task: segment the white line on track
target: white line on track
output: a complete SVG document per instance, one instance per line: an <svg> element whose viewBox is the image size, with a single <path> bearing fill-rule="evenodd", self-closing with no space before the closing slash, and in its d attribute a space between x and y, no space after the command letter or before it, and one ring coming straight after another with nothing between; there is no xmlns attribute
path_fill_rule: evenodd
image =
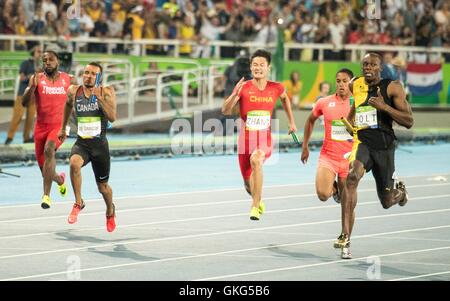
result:
<svg viewBox="0 0 450 301"><path fill-rule="evenodd" d="M164 206L148 207L142 207L130 209L126 209L116 210L121 213L151 210L169 209L174 208L182 208L204 206L213 206L223 204L228 204L244 202L249 202L251 199L237 199L239 200L218 201L197 203L179 204L168 205ZM46 216L30 218L26 218L5 220L0 220L0 223L6 223L41 220L67 218L67 215L57 215L55 216ZM316 195L314 192L309 194L301 194L287 195L272 197L264 197L263 200L270 200L285 199L303 197L315 197ZM406 188L408 189L440 186L446 186L450 185L450 183L445 184L432 184L414 185ZM88 213L84 213L83 216L104 215L106 211L102 210L103 211L99 211ZM375 189L371 188L372 189L362 189L358 192L375 192Z"/></svg>
<svg viewBox="0 0 450 301"><path fill-rule="evenodd" d="M282 268L270 269L256 271L245 273L231 274L205 278L197 279L193 281L207 281L237 277L248 276L262 274L277 272L287 271L292 270L296 270L313 267L330 265L338 263L350 262L366 260L373 257L373 256L382 257L398 256L399 255L414 254L435 251L446 250L450 249L450 245L445 247L432 248L417 250L405 251L392 253L388 253L368 256L356 258L349 260L338 260L332 261L313 264L301 265L286 267Z"/></svg>
<svg viewBox="0 0 450 301"><path fill-rule="evenodd" d="M139 198L151 198L171 196L176 196L181 195L201 193L216 193L228 191L241 191L244 189L241 187L237 188L215 189L207 190L203 190L182 192L164 193L158 194L154 194L130 196L114 197L114 200L128 199ZM272 185L264 186L264 189L281 188L286 187L307 186L311 186L316 184L313 182L311 183L285 184L283 185ZM34 207L38 204L24 204L22 205L0 205L0 209ZM415 178L429 177L442 176L450 176L450 174L435 174L431 175L426 175L410 176L402 177L402 179ZM373 179L369 177L364 177L360 183L372 183ZM95 198L96 199L85 200L88 202L94 202L103 201L103 199ZM431 186L436 185L450 185L450 183L438 183L434 184L426 184ZM66 204L66 202L56 202L51 205L62 205ZM413 186L407 186L408 189Z"/></svg>
<svg viewBox="0 0 450 301"><path fill-rule="evenodd" d="M401 281L415 279L428 277L442 275L446 274L450 274L450 271L443 271L445 272L441 272L426 274L420 275L408 277L392 279L387 280L389 281ZM450 280L450 278L446 280Z"/></svg>
<svg viewBox="0 0 450 301"><path fill-rule="evenodd" d="M218 236L231 234L270 230L315 225L333 223L340 223L341 219L337 219L333 220L329 220L314 222L281 225L255 228L250 228L206 233L182 235L183 236L174 236L159 238L129 241L124 241L113 243L100 244L74 248L69 248L27 253L10 255L0 256L0 260L5 259L17 258L41 255L77 251L86 250L92 248L98 248L111 247L119 245L127 245L149 243L154 242L169 241L185 239L192 239L197 238ZM405 216L412 216L424 214L430 214L442 212L450 212L450 208L448 209L444 209L420 211L392 214L387 214L355 218L358 220L366 220L382 218ZM398 234L403 232L394 232Z"/></svg>
<svg viewBox="0 0 450 301"><path fill-rule="evenodd" d="M117 228L123 229L124 228L147 226L164 224L177 223L208 220L216 220L220 218L226 218L243 216L247 216L249 213L239 213L237 214L219 215L202 217L161 221L138 223L117 226ZM340 208L339 204L335 205L331 205L295 208L275 210L266 211L266 214L282 213L289 212L313 210L319 210L328 208ZM42 232L38 233L24 234L4 236L0 236L0 240L7 239L12 239L25 238L37 236L49 235L62 232L60 231L54 231L50 232ZM437 199L441 198L450 197L450 193L445 195L438 195L421 197L411 198L409 199L415 201L420 200ZM84 228L71 231L73 232L91 231L100 230L104 231L104 227L93 227L89 228ZM377 201L372 201L368 202L362 202L357 205L362 206L378 204L380 203ZM86 215L95 215L98 213L91 213L89 214L83 214ZM159 207L155 207L152 209L162 209ZM162 208L168 208L166 206ZM131 210L137 210L136 208ZM59 217L65 217L64 215ZM13 220L15 222L19 220ZM266 198L267 200L271 198Z"/></svg>
<svg viewBox="0 0 450 301"><path fill-rule="evenodd" d="M254 251L278 247L283 247L303 245L330 242L336 240L335 239L328 239L295 243L284 244L250 248L246 249L241 249L211 253L202 254L161 259L129 263L104 266L75 270L71 270L72 273L79 272L84 272L111 269L155 263L168 262L181 260L201 258L225 255L244 252ZM441 225L443 226L438 226L387 232L353 236L352 239L368 238L373 237L392 234L405 233L420 231L425 231L439 229L449 228L450 225ZM0 281L6 281L21 280L68 274L66 269L65 271L24 276L4 279L0 279ZM439 250L450 249L450 246L440 248L417 250L387 254L377 255L381 257L425 252ZM278 270L296 269L313 266L321 265L325 265L337 263L345 263L357 260L367 259L369 257L362 257L357 259L347 260L341 260L311 265L301 266L279 269ZM220 278L227 277L227 275L224 275ZM89 248L93 248L96 246L92 246Z"/></svg>

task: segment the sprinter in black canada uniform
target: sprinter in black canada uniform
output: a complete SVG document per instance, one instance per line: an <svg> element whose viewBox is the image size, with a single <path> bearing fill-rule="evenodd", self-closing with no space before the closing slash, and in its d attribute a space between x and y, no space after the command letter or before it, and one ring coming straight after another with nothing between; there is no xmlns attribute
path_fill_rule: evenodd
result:
<svg viewBox="0 0 450 301"><path fill-rule="evenodd" d="M108 232L113 232L116 226L115 221L115 208L112 198L112 190L108 183L110 171L110 158L109 147L106 135L107 122L113 122L116 118L116 104L115 95L113 87L108 86L96 85L96 77L100 75L99 82L101 83L102 66L94 62L89 64L84 68L83 79L83 85L73 85L69 87L67 100L64 112L64 117L61 129L57 137L63 141L66 137L66 128L70 115L74 109L77 123L77 139L71 150L70 159L70 173L71 181L75 197L75 203L67 220L71 224L76 223L79 212L86 206L81 196L81 168L91 162L97 185L99 191L102 195L106 205L106 224Z"/></svg>

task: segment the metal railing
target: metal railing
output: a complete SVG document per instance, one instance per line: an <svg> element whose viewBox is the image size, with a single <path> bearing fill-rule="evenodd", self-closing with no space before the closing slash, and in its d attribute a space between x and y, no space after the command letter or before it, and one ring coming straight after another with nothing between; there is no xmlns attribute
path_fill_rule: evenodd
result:
<svg viewBox="0 0 450 301"><path fill-rule="evenodd" d="M113 125L119 127L166 118L173 118L180 114L189 114L197 110L206 110L220 107L223 99L216 100L214 96L215 81L222 78L224 70L232 62L213 62L208 66L201 66L198 62L191 60L173 60L161 58L145 58L141 63L145 64L162 63L186 64L187 69L179 70L163 70L146 68L145 73L141 74L128 59L101 58L100 62L103 67L103 84L114 86L119 110L118 118ZM11 62L19 60L15 58L5 58L0 65L0 95L12 96L16 94L19 83L18 67ZM72 72L80 85L84 66L93 59L89 58L77 58L72 62ZM194 88L198 91L193 95L189 92Z"/></svg>
<svg viewBox="0 0 450 301"><path fill-rule="evenodd" d="M362 45L352 44L343 45L342 49L337 49L331 44L297 43L288 42L284 44L284 60L289 60L289 51L293 49L310 49L318 51L318 61L324 60L324 50L345 50L351 52L350 57L350 61L356 61L359 53L364 53L368 51L391 51L414 54L417 53L422 53L442 55L444 53L450 53L450 47L426 47L404 46L380 45L374 45L366 44ZM181 45L191 45L195 48L198 44L193 41L185 41L169 39L152 39L128 40L113 38L76 37L66 41L70 45L72 52L80 52L82 48L80 44L92 43L107 44L107 54L113 54L113 51L117 44L121 44L130 49L135 49L135 55L140 56L146 55L146 46L169 46L172 48L169 56L180 57L179 49ZM244 48L250 50L260 48L269 49L275 51L276 43L243 42L225 41L210 41L209 46L215 48L214 55L215 59L221 58L221 47L231 47ZM9 41L9 51L15 51L16 42L25 40L39 42L43 47L45 43L52 42L57 42L61 38L45 36L0 35L0 41Z"/></svg>

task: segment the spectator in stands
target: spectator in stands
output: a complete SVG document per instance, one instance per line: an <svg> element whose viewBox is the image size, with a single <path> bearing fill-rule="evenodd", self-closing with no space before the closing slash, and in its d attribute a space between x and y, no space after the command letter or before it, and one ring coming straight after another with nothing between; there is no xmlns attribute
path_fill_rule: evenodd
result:
<svg viewBox="0 0 450 301"><path fill-rule="evenodd" d="M79 26L79 37L86 38L88 38L91 32L93 31L94 27L94 23L88 14L87 15L83 6L81 6L80 11L80 18L75 20L78 20ZM85 43L78 43L79 48L85 48L87 44Z"/></svg>
<svg viewBox="0 0 450 301"><path fill-rule="evenodd" d="M33 21L34 13L36 8L35 1L33 0L22 0L22 5L25 18L25 23L27 28L30 26Z"/></svg>
<svg viewBox="0 0 450 301"><path fill-rule="evenodd" d="M332 14L332 23L329 24L329 31L331 39L331 42L335 48L329 52L328 58L332 60L344 60L344 52L342 49L345 40L346 26L341 22L340 17L336 14Z"/></svg>
<svg viewBox="0 0 450 301"><path fill-rule="evenodd" d="M146 39L157 39L158 37L155 23L156 17L156 13L157 12L153 11L150 14L146 14L145 16L143 32L143 38ZM158 46L152 45L146 45L145 47L147 55L152 54L159 54L159 51Z"/></svg>
<svg viewBox="0 0 450 301"><path fill-rule="evenodd" d="M52 0L43 0L42 3L42 7L43 15L47 17L47 13L50 12L52 13L55 19L57 18L58 14L58 10L56 4L53 3Z"/></svg>
<svg viewBox="0 0 450 301"><path fill-rule="evenodd" d="M33 21L28 29L32 35L42 35L44 34L46 25L44 16L43 12L41 8L37 8L34 16Z"/></svg>
<svg viewBox="0 0 450 301"><path fill-rule="evenodd" d="M143 6L139 5L131 9L130 13L127 16L127 18L124 24L124 33L130 34L131 40L135 41L137 40L141 40L143 36L143 27L145 23L144 18L144 11ZM132 44L130 48L130 53L128 54L135 55L140 55L140 44Z"/></svg>
<svg viewBox="0 0 450 301"><path fill-rule="evenodd" d="M25 17L23 12L19 12L18 17L16 17L15 28L15 34L18 35L27 35L28 32L26 26L25 21ZM15 46L17 50L26 50L27 48L26 41L24 40L17 40Z"/></svg>
<svg viewBox="0 0 450 301"><path fill-rule="evenodd" d="M266 44L273 43L277 41L278 32L277 30L277 26L273 19L269 16L262 13L260 15L261 20L258 27L258 24L257 27L258 32L254 40L254 42L264 43ZM258 0L261 1L263 0Z"/></svg>
<svg viewBox="0 0 450 301"><path fill-rule="evenodd" d="M22 97L31 76L36 72L41 72L41 66L40 66L42 50L39 46L35 46L30 53L31 57L21 63L19 73L20 80L19 84L18 93L15 99L13 112L10 123L5 144L6 145L10 144L13 141L15 133L19 127L23 114L25 108L22 105ZM33 138L31 136L34 119L36 110L34 101L31 101L26 108L26 116L23 134L23 143L33 143Z"/></svg>
<svg viewBox="0 0 450 301"><path fill-rule="evenodd" d="M240 33L241 33L239 41L243 42L253 40L256 35L257 32L255 26L256 28L256 21L254 15L250 13L245 13L244 12L242 21L240 27Z"/></svg>
<svg viewBox="0 0 450 301"><path fill-rule="evenodd" d="M415 44L415 38L413 32L412 32L410 27L406 26L405 25L402 29L402 33L400 35L399 40L399 44L403 46L414 46Z"/></svg>
<svg viewBox="0 0 450 301"><path fill-rule="evenodd" d="M283 82L287 94L292 103L292 108L299 108L300 106L300 95L302 86L302 82L300 80L300 76L299 72L295 71L292 71L290 75L290 79Z"/></svg>
<svg viewBox="0 0 450 301"><path fill-rule="evenodd" d="M180 22L177 39L178 39L185 42L191 42L195 41L195 31L191 17L188 15L184 15L183 18L183 22ZM181 56L191 56L193 48L191 44L185 43L187 44L181 44L179 50Z"/></svg>
<svg viewBox="0 0 450 301"><path fill-rule="evenodd" d="M315 101L319 100L321 98L325 97L329 95L331 90L331 83L330 83L326 81L322 81L319 85L319 95L317 97Z"/></svg>
<svg viewBox="0 0 450 301"><path fill-rule="evenodd" d="M86 12L94 23L100 20L102 13L104 10L104 6L97 0L92 0L88 1L85 7Z"/></svg>
<svg viewBox="0 0 450 301"><path fill-rule="evenodd" d="M314 34L314 42L317 43L329 43L330 39L330 35L327 18L323 17L320 17L319 24ZM314 54L313 58L314 60L318 60L318 50L314 50Z"/></svg>
<svg viewBox="0 0 450 301"><path fill-rule="evenodd" d="M388 51L383 54L383 60L382 65L381 78L385 79L398 80L399 76L397 73L397 70L393 64L394 53Z"/></svg>
<svg viewBox="0 0 450 301"><path fill-rule="evenodd" d="M47 11L45 17L46 21L46 25L45 29L44 34L51 37L57 36L57 24L56 19L52 12L51 11Z"/></svg>
<svg viewBox="0 0 450 301"><path fill-rule="evenodd" d="M56 23L57 28L57 32L58 36L66 38L69 38L71 34L69 23L69 19L67 18L67 14L63 14L65 13L61 14Z"/></svg>
<svg viewBox="0 0 450 301"><path fill-rule="evenodd" d="M448 0L445 0L438 3L437 4L437 10L436 10L434 15L435 21L438 25L442 25L444 28L448 25L450 24L450 4Z"/></svg>
<svg viewBox="0 0 450 301"><path fill-rule="evenodd" d="M93 32L92 30L91 35L92 37L101 38L107 38L108 36L109 28L108 30L107 17L105 12L101 13L100 18L95 22ZM105 53L107 52L107 48L106 44L100 43L90 43L88 48L90 52L101 53Z"/></svg>
<svg viewBox="0 0 450 301"><path fill-rule="evenodd" d="M201 12L202 25L198 37L198 44L196 48L195 52L193 56L196 57L209 58L212 52L211 46L209 44L210 40L211 41L219 40L219 35L224 33L232 26L235 21L235 17L233 14L231 17L228 24L225 26L220 26L220 21L216 12L212 10L207 11L207 7L202 5L200 8Z"/></svg>

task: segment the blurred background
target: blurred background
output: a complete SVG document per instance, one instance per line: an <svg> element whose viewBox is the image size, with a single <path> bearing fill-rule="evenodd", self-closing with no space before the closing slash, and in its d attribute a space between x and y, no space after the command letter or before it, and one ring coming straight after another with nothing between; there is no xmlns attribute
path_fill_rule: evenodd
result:
<svg viewBox="0 0 450 301"><path fill-rule="evenodd" d="M383 77L399 80L404 86L415 115L415 126L411 131L402 130L399 136L409 141L424 139L448 139L450 126L450 0L285 0L281 1L265 0L168 0L41 0L0 0L0 138L4 144L18 148L13 153L23 159L33 159L33 122L35 111L34 107L13 106L22 95L30 75L40 68L41 50L52 49L60 53L61 69L79 77L85 63L98 60L104 67L104 83L115 87L118 106L118 118L110 130L113 149L132 148L122 154L170 153L171 138L181 130L172 125L175 119L186 119L193 132L210 134L218 139L236 140L226 133L226 119L220 112L221 105L241 76L249 77L248 56L258 48L268 49L273 55L271 79L283 82L292 101L298 129L301 134L306 117L317 99L335 92L334 78L336 71L346 66L359 76L361 58L369 51L379 52L383 58ZM274 114L282 133L288 127L279 103ZM205 127L205 121L211 118L221 121L222 129ZM12 148L3 147L0 158L4 162ZM320 143L323 128L316 126L315 138ZM202 139L190 137L192 143L201 143ZM199 127L194 124L195 116L200 116ZM70 143L65 143L65 148L70 149ZM281 134L280 141L287 138Z"/></svg>

